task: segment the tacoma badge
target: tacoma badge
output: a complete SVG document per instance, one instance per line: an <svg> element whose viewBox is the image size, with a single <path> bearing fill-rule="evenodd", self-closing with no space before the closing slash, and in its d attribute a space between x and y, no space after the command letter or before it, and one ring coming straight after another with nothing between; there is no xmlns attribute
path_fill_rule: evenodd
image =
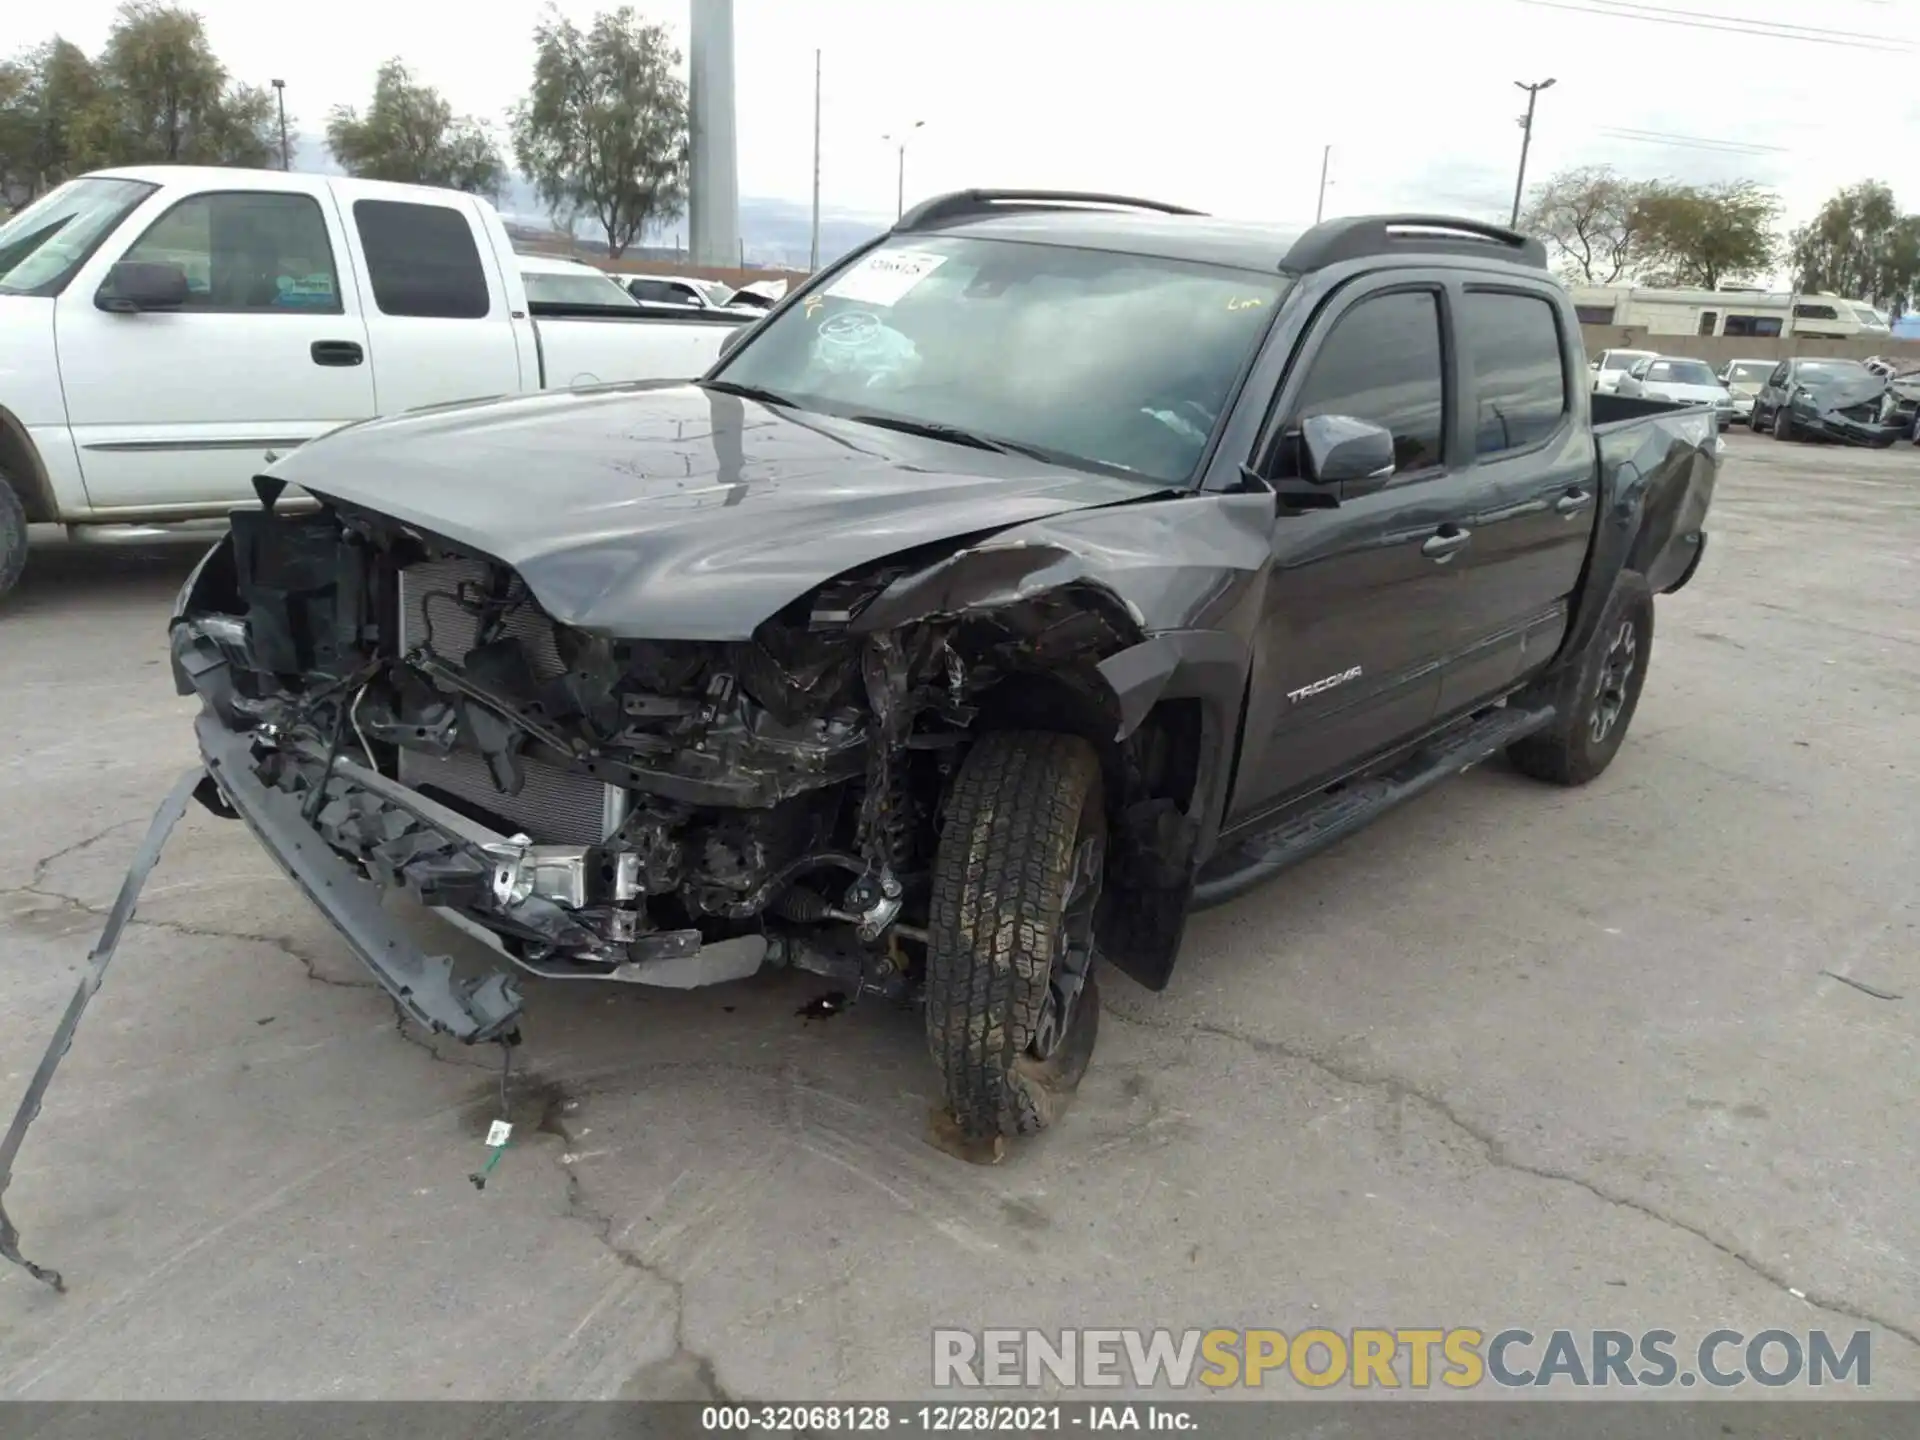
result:
<svg viewBox="0 0 1920 1440"><path fill-rule="evenodd" d="M1288 701L1296 703L1305 698L1317 695L1336 687L1361 675L1363 669L1357 665L1345 671L1328 676L1304 686L1287 692Z"/></svg>

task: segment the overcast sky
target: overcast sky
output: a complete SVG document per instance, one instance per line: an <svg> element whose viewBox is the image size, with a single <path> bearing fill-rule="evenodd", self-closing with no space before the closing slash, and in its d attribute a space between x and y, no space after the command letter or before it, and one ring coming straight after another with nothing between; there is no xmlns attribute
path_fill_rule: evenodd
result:
<svg viewBox="0 0 1920 1440"><path fill-rule="evenodd" d="M1504 219L1511 199L1525 98L1514 81L1557 80L1540 98L1529 175L1605 161L1632 175L1702 181L1750 177L1778 188L1796 224L1841 183L1883 178L1909 210L1920 201L1920 0L1654 0L1630 7L1613 0L1198 0L1086 3L1082 0L734 0L741 194L806 200L811 188L814 49L824 51L823 203L832 210L892 214L896 155L881 135L920 120L906 156L907 197L976 184L1119 190L1251 219L1311 222L1324 145L1332 145L1327 213L1436 209ZM214 46L239 79L285 79L288 104L304 132L317 135L332 104L365 104L378 63L397 54L462 110L500 123L526 84L540 0L335 0L314 8L254 0L199 0ZM91 51L105 37L113 0L66 0L62 30ZM688 4L645 1L634 8L671 28L685 49ZM1758 23L1807 31L1795 38L1729 32ZM591 0L562 0L561 11L585 22L598 7ZM1623 138L1621 129L1668 137L1664 142Z"/></svg>

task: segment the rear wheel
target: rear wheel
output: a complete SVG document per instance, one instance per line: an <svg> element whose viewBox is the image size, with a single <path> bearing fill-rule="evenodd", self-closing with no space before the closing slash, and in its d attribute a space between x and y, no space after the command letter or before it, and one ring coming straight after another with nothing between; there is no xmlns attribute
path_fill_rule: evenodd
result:
<svg viewBox="0 0 1920 1440"><path fill-rule="evenodd" d="M1044 732L999 732L975 742L954 782L935 860L930 911L926 1014L928 1040L953 1120L961 1133L974 1138L1027 1135L1045 1129L1062 1112L1088 1066L1097 1035L1100 1000L1094 970L1093 920L1106 858L1100 764L1091 744L1078 737Z"/></svg>
<svg viewBox="0 0 1920 1440"><path fill-rule="evenodd" d="M1552 698L1557 714L1553 727L1510 746L1508 756L1518 770L1536 779L1567 786L1583 785L1603 773L1619 750L1635 712L1647 670L1653 635L1653 597L1645 577L1626 571L1615 588L1600 625L1581 658L1560 677Z"/></svg>
<svg viewBox="0 0 1920 1440"><path fill-rule="evenodd" d="M19 581L26 565L28 548L27 520L24 507L19 495L4 473L0 473L0 597L4 597Z"/></svg>

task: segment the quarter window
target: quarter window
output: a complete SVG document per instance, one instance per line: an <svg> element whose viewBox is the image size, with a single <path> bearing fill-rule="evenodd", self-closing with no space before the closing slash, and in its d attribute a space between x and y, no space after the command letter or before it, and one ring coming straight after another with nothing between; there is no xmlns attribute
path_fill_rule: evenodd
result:
<svg viewBox="0 0 1920 1440"><path fill-rule="evenodd" d="M485 274L466 214L449 206L360 199L352 210L365 254L375 303L382 315L473 320L487 316L491 307Z"/></svg>
<svg viewBox="0 0 1920 1440"><path fill-rule="evenodd" d="M1542 297L1516 294L1470 291L1463 298L1460 320L1462 350L1471 365L1475 387L1475 452L1481 459L1530 447L1546 439L1558 428L1568 409L1566 376L1561 339L1554 306Z"/></svg>
<svg viewBox="0 0 1920 1440"><path fill-rule="evenodd" d="M177 266L186 276L188 297L182 309L221 312L292 313L341 313L342 308L333 254L323 213L314 198L301 194L264 192L222 192L191 196L159 217L121 259L126 262Z"/></svg>
<svg viewBox="0 0 1920 1440"><path fill-rule="evenodd" d="M1409 291L1378 296L1360 302L1338 320L1313 361L1294 410L1298 420L1317 414L1346 415L1382 426L1393 434L1396 470L1404 474L1442 464L1445 396L1438 303L1433 291Z"/></svg>

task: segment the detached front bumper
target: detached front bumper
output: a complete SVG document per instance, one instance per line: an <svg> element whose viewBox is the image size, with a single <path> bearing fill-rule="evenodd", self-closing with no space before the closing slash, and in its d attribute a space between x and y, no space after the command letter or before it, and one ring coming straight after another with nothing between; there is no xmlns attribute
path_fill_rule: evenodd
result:
<svg viewBox="0 0 1920 1440"><path fill-rule="evenodd" d="M1795 428L1808 437L1824 439L1861 447L1884 448L1892 445L1903 436L1904 426L1860 419L1832 410L1820 412L1796 409L1790 412Z"/></svg>
<svg viewBox="0 0 1920 1440"><path fill-rule="evenodd" d="M252 735L226 729L215 715L204 712L195 723L203 759L223 801L245 822L268 853L340 933L356 955L405 1012L424 1027L470 1044L501 1038L514 1029L523 1005L512 973L501 969L475 978L457 978L451 956L425 953L383 907L381 890L336 854L324 836L303 817L300 795L265 784L255 771ZM418 845L408 847L421 859L437 859Z"/></svg>

